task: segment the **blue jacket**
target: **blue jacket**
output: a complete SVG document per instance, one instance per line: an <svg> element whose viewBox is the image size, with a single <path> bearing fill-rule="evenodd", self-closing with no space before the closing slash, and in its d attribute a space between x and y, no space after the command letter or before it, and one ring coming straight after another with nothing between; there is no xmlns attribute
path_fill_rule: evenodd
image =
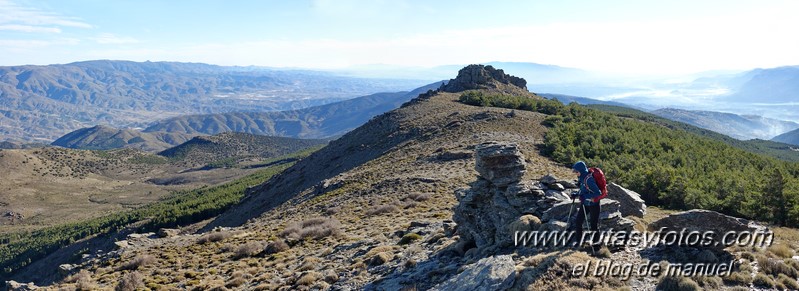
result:
<svg viewBox="0 0 799 291"><path fill-rule="evenodd" d="M592 200L600 195L601 195L601 191L595 181L593 177L590 173L585 163L579 160L573 167L574 170L580 173L580 176L578 180L579 190L577 194L580 198L581 202L586 205L592 205L596 203Z"/></svg>

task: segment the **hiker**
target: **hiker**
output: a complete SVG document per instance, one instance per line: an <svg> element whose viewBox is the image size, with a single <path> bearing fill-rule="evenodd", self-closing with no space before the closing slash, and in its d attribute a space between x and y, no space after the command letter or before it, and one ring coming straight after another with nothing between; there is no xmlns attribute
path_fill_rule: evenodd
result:
<svg viewBox="0 0 799 291"><path fill-rule="evenodd" d="M586 214L589 216L590 231L595 231L591 239L593 247L595 251L599 246L598 222L600 213L600 201L602 193L593 174L583 161L579 161L572 166L574 173L578 174L578 179L579 191L572 194L572 200L579 196L582 205L577 210L577 215L575 223L572 227L576 227L575 237L578 243L582 243L583 227Z"/></svg>

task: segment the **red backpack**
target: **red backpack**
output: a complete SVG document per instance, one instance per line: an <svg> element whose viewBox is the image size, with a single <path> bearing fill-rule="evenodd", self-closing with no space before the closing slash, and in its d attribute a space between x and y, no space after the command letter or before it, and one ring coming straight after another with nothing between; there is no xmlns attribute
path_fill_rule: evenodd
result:
<svg viewBox="0 0 799 291"><path fill-rule="evenodd" d="M603 198L607 197L607 183L604 172L599 168L593 167L589 168L589 172L594 179L597 185L601 192L599 196L593 199L593 202L597 203ZM586 176L586 180L582 182L590 192L590 188L587 185L588 176Z"/></svg>

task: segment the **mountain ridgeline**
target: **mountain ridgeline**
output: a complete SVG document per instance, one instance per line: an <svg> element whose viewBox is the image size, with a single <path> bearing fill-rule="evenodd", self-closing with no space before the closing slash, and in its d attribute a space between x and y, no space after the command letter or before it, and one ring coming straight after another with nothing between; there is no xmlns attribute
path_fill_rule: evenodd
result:
<svg viewBox="0 0 799 291"><path fill-rule="evenodd" d="M210 136L199 136L179 145L160 152L159 155L169 158L182 161L183 163L201 165L208 165L212 167L221 167L237 165L240 161L255 157L260 158L271 158L326 144L328 140L310 139L301 139L255 135L243 133L228 132Z"/></svg>
<svg viewBox="0 0 799 291"><path fill-rule="evenodd" d="M693 125L727 135L740 140L758 139L769 140L780 134L799 128L799 124L794 122L778 120L757 116L750 116L708 111L700 111L666 108L652 111L653 114L669 119Z"/></svg>
<svg viewBox="0 0 799 291"><path fill-rule="evenodd" d="M104 61L80 62L62 65L0 67L0 139L35 140L51 140L68 132L88 125L105 124L115 127L142 127L158 118L188 114L242 111L270 111L295 109L324 104L376 92L407 90L425 84L419 81L354 78L313 71L286 70L252 67L226 67L195 63Z"/></svg>
<svg viewBox="0 0 799 291"><path fill-rule="evenodd" d="M160 151L189 140L193 136L181 133L151 132L142 132L138 130L130 129L118 129L107 126L100 125L92 127L80 129L69 133L55 140L52 145L75 149L106 150L124 148L133 148L145 151Z"/></svg>

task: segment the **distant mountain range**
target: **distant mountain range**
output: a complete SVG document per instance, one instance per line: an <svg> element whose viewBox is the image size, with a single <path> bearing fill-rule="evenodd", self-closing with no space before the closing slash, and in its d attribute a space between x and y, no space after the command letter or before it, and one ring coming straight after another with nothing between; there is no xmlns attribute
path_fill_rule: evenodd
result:
<svg viewBox="0 0 799 291"><path fill-rule="evenodd" d="M634 106L628 105L623 103L612 101L606 101L595 99L583 97L573 96L560 94L542 93L537 93L537 95L541 96L548 99L556 99L564 104L568 104L574 102L583 105L599 104L635 108Z"/></svg>
<svg viewBox="0 0 799 291"><path fill-rule="evenodd" d="M377 92L389 92L405 90L423 85L428 82L412 80L389 80L346 77L323 72L295 70L281 70L253 67L226 67L195 63L104 61L80 62L62 65L0 67L0 140L50 141L70 131L83 127L104 124L114 127L142 127L156 119L178 115L243 111L271 111L296 109L325 104Z"/></svg>
<svg viewBox="0 0 799 291"><path fill-rule="evenodd" d="M297 110L274 112L244 112L182 116L159 121L146 128L143 132L163 132L193 134L215 134L223 132L243 132L253 134L305 138L326 138L341 135L361 125L375 116L396 108L422 93L440 86L439 82L421 87L409 92L379 93L334 103Z"/></svg>
<svg viewBox="0 0 799 291"><path fill-rule="evenodd" d="M799 102L799 66L787 66L767 69L758 69L752 70L731 79L728 83L734 91L727 99L738 102L765 103L795 103Z"/></svg>
<svg viewBox="0 0 799 291"><path fill-rule="evenodd" d="M322 139L341 135L367 122L370 118L396 108L422 93L440 86L438 82L421 87L409 92L379 93L324 105L295 110L272 112L241 112L182 116L163 120L154 123L143 131L128 129L118 129L105 126L97 126L77 130L63 136L52 144L72 148L89 149L136 148L149 151L159 151L184 142L195 136L217 134L227 132L238 132L259 135Z"/></svg>
<svg viewBox="0 0 799 291"><path fill-rule="evenodd" d="M799 128L799 124L794 122L778 120L759 116L743 115L709 111L696 111L667 108L653 111L651 113L668 119L685 123L717 132L740 140L759 139L769 140L780 134Z"/></svg>

